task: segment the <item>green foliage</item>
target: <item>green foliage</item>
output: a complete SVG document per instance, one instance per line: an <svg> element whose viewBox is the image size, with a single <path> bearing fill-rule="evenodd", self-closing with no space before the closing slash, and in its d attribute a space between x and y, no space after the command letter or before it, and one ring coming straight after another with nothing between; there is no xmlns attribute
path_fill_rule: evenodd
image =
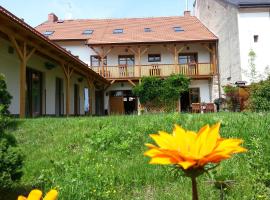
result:
<svg viewBox="0 0 270 200"><path fill-rule="evenodd" d="M19 153L19 149L12 145L11 144L14 139L12 139L10 135L4 135L3 132L0 136L0 161L1 159L0 166L0 185L2 189L5 188L10 188L13 184L15 182L21 179L22 173L21 168L22 170L22 156L20 152Z"/></svg>
<svg viewBox="0 0 270 200"><path fill-rule="evenodd" d="M140 102L144 104L151 101L157 103L161 102L160 101L159 95L161 94L162 88L162 81L160 78L156 77L143 77L142 80L141 84L137 85L133 88L133 93L139 97L140 98Z"/></svg>
<svg viewBox="0 0 270 200"><path fill-rule="evenodd" d="M267 80L259 82L260 83L255 83L251 85L251 106L254 111L270 111L270 76Z"/></svg>
<svg viewBox="0 0 270 200"><path fill-rule="evenodd" d="M151 103L152 104L156 104L157 106L162 105L173 105L179 98L179 97L183 92L187 91L190 83L190 81L186 76L182 75L178 74L180 75L172 75L165 79L164 80L160 78L156 77L144 77L142 80L141 84L138 85L133 88L133 93L140 98L140 102L143 104Z"/></svg>
<svg viewBox="0 0 270 200"><path fill-rule="evenodd" d="M7 88L6 81L5 83L5 78L3 74L0 74L0 105L2 105L2 107L0 111L3 114L9 114L9 113L8 109L11 102L12 96L8 93Z"/></svg>
<svg viewBox="0 0 270 200"><path fill-rule="evenodd" d="M4 76L0 74L0 162L0 189L6 189L11 187L16 181L20 180L22 173L22 155L19 150L16 146L16 141L14 136L10 134L6 134L5 131L12 124L12 120L7 116L9 113L8 108L11 102L11 95L8 93L6 84L4 78Z"/></svg>
<svg viewBox="0 0 270 200"><path fill-rule="evenodd" d="M171 132L174 124L181 124L185 128L196 131L207 123L213 124L218 121L222 121L221 136L228 138L243 138L244 146L249 149L247 153L234 156L233 158L223 162L212 172L210 177L206 175L199 178L199 191L201 199L219 200L220 190L210 183L216 180L220 181L233 180L234 182L226 192L224 198L230 200L241 199L245 200L256 199L268 200L270 195L269 180L270 166L269 168L270 151L269 144L270 136L269 132L270 114L246 113L220 113L216 114L194 115L190 114L166 114L158 115L124 116L86 118L75 118L61 119L51 118L29 119L21 121L20 126L15 133L21 149L27 155L23 171L22 183L31 187L38 187L45 191L56 187L60 192L60 200L83 200L87 199L94 200L149 199L168 200L183 200L190 199L191 189L191 183L189 179L177 176L173 168L148 164L149 158L143 157L143 152L147 149L143 144L153 142L148 135L161 130Z"/></svg>
<svg viewBox="0 0 270 200"><path fill-rule="evenodd" d="M227 86L223 86L223 88L226 98L227 107L229 111L233 111L233 112L237 111L237 107L239 104L239 99L238 90L239 88L235 86L229 85L225 85Z"/></svg>

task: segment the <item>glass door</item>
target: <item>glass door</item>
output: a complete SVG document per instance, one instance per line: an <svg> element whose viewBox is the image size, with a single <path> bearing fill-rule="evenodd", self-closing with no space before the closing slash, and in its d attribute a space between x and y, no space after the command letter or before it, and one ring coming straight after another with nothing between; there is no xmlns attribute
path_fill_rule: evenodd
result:
<svg viewBox="0 0 270 200"><path fill-rule="evenodd" d="M134 55L121 55L118 57L119 67L119 72L120 77L133 77L134 75L134 71L135 59Z"/></svg>
<svg viewBox="0 0 270 200"><path fill-rule="evenodd" d="M42 73L38 71L28 68L27 67L26 76L26 115L29 117L34 117L41 116L42 114Z"/></svg>

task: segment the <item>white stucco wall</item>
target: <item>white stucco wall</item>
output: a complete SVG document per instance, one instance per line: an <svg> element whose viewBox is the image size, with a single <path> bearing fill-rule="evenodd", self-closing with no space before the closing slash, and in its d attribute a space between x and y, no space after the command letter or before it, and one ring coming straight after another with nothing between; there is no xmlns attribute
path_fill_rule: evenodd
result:
<svg viewBox="0 0 270 200"><path fill-rule="evenodd" d="M95 53L86 45L84 44L87 42L83 41L66 41L62 42L56 42L56 43L72 53L73 55L78 56L79 56L79 59L83 61L85 63L90 66L90 55L94 55Z"/></svg>
<svg viewBox="0 0 270 200"><path fill-rule="evenodd" d="M239 35L241 55L241 63L243 80L250 82L250 76L245 72L249 72L249 57L248 55L251 49L256 53L256 60L255 58L256 69L260 75L264 75L265 68L270 66L270 25L270 12L268 8L262 9L258 9L252 8L254 9L240 9L238 15L239 31ZM258 35L258 43L254 42L254 35Z"/></svg>
<svg viewBox="0 0 270 200"><path fill-rule="evenodd" d="M192 80L190 86L190 88L200 88L200 98L201 102L203 102L207 103L212 102L210 96L210 89L211 85L208 80Z"/></svg>
<svg viewBox="0 0 270 200"><path fill-rule="evenodd" d="M28 60L27 67L38 70L38 71L42 72L43 78L43 89L42 93L43 95L42 100L43 114L50 115L55 115L55 98L56 88L55 90L56 82L56 78L61 78L64 82L63 94L64 92L64 114L66 101L65 97L66 89L65 78L64 73L61 67L56 65L57 67L50 70L46 69L44 64L47 60L35 54ZM20 64L19 59L15 50L13 54L8 54L8 47L11 46L9 42L5 40L0 38L0 73L4 74L6 78L7 86L8 90L13 97L11 104L9 109L12 114L19 114L19 68ZM74 85L76 82L79 86L80 92L80 114L84 114L84 96L83 91L84 87L87 87L87 83L84 77L82 82L78 82L79 75L73 74L71 82L71 91L70 98L71 96L70 110L70 114L74 114L74 104L73 106L74 98Z"/></svg>
<svg viewBox="0 0 270 200"><path fill-rule="evenodd" d="M91 55L97 55L94 51L83 42L77 41L61 41L63 42L58 42L58 44L70 51L81 59L86 63L90 65L90 59ZM174 64L174 55L170 52L167 49L164 45L153 45L155 46L150 46L146 53L141 57L141 64L143 65L156 64L148 61L148 54L161 54L161 62L156 63L159 64ZM192 43L190 44L185 44L185 46L182 44L177 45L177 50L184 46L184 48L181 53L198 53L198 63L210 63L210 52L201 45ZM114 47L107 56L107 66L118 66L118 55L134 55L134 53L126 47ZM205 80L193 80L190 87L200 87L201 102L211 102L209 81ZM132 90L132 85L128 82L116 82L105 91L104 96L104 109L109 111L109 95L107 95L110 91L123 90ZM135 64L138 64L138 59L135 55ZM173 49L173 45L167 45L172 49ZM131 46L134 50L138 47ZM145 46L142 46L142 52L145 48ZM105 47L105 51L109 48Z"/></svg>
<svg viewBox="0 0 270 200"><path fill-rule="evenodd" d="M211 31L218 37L219 41L219 49L218 47L219 55L219 61L220 79L221 85L225 85L230 83L234 83L242 80L241 71L240 49L239 46L238 21L237 19L238 11L237 7L224 1L218 0L197 0L194 8L195 16Z"/></svg>

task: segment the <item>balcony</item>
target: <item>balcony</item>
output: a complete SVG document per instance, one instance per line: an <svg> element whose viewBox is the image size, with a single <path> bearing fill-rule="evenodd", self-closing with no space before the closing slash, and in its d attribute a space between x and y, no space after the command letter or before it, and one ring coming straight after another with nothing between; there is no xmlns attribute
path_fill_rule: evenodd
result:
<svg viewBox="0 0 270 200"><path fill-rule="evenodd" d="M213 64L209 63L193 63L191 64L163 64L145 65L125 66L127 65L113 66L95 67L91 67L94 71L108 79L139 79L140 77L147 76L166 77L171 75L172 74L182 74L188 76L192 78L209 77L213 76L215 74L215 70Z"/></svg>

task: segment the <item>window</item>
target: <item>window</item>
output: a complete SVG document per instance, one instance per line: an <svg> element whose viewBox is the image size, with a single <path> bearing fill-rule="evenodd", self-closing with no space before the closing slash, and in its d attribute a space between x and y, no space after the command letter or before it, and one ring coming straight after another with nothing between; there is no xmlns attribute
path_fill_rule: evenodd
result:
<svg viewBox="0 0 270 200"><path fill-rule="evenodd" d="M100 56L92 55L91 58L91 66L93 67L97 67L102 66L101 60ZM107 63L107 57L105 57L104 60L104 64L106 67Z"/></svg>
<svg viewBox="0 0 270 200"><path fill-rule="evenodd" d="M159 54L149 54L148 57L148 62L161 62L161 55Z"/></svg>
<svg viewBox="0 0 270 200"><path fill-rule="evenodd" d="M136 65L135 64L135 59L133 55L121 55L118 57L119 63L119 65L132 66Z"/></svg>
<svg viewBox="0 0 270 200"><path fill-rule="evenodd" d="M192 64L197 62L197 53L188 53L184 54L179 54L179 64Z"/></svg>
<svg viewBox="0 0 270 200"><path fill-rule="evenodd" d="M123 33L123 29L114 29L113 32L113 34L122 34Z"/></svg>
<svg viewBox="0 0 270 200"><path fill-rule="evenodd" d="M44 37L45 36L49 36L53 34L55 32L53 31L47 31L43 32Z"/></svg>
<svg viewBox="0 0 270 200"><path fill-rule="evenodd" d="M257 43L259 38L259 36L258 35L254 35L254 43Z"/></svg>
<svg viewBox="0 0 270 200"><path fill-rule="evenodd" d="M200 88L190 88L189 92L190 94L190 101L191 105L193 103L200 103Z"/></svg>
<svg viewBox="0 0 270 200"><path fill-rule="evenodd" d="M144 28L144 32L152 32L151 28Z"/></svg>
<svg viewBox="0 0 270 200"><path fill-rule="evenodd" d="M85 35L89 35L93 34L94 30L88 29L86 30L84 30L82 34Z"/></svg>
<svg viewBox="0 0 270 200"><path fill-rule="evenodd" d="M183 32L185 30L181 27L175 27L173 28L175 32Z"/></svg>

